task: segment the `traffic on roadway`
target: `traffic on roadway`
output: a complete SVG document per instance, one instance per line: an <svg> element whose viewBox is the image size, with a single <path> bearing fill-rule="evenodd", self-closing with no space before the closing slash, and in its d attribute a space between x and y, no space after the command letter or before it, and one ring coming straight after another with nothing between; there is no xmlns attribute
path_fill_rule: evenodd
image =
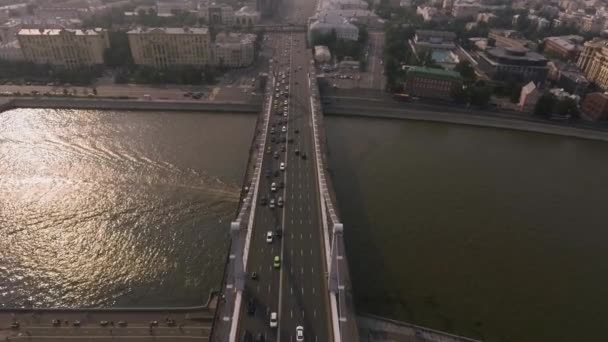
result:
<svg viewBox="0 0 608 342"><path fill-rule="evenodd" d="M319 197L313 153L312 115L310 105L310 91L307 74L311 56L307 48L304 33L275 35L275 53L271 68L275 83L272 90L271 115L262 163L262 170L246 267L247 277L239 319L237 341L330 341L331 336L325 260L321 230Z"/></svg>

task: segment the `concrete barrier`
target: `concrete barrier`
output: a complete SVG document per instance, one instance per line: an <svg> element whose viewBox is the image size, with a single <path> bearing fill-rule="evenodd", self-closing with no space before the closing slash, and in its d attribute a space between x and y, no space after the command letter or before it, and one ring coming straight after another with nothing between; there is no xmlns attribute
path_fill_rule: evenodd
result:
<svg viewBox="0 0 608 342"><path fill-rule="evenodd" d="M56 98L14 98L7 101L4 105L0 103L0 111L17 108L40 108L63 109L115 110L134 110L157 111L171 111L204 112L243 113L259 114L261 108L261 104L237 102L203 102L181 101L142 100L98 99L94 98L88 99Z"/></svg>

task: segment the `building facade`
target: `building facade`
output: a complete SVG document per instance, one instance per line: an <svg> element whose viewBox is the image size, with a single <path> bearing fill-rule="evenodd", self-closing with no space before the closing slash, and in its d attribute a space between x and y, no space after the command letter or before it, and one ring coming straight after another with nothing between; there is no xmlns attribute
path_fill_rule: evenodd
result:
<svg viewBox="0 0 608 342"><path fill-rule="evenodd" d="M254 25L258 24L260 20L260 13L251 8L247 6L245 6L234 13L234 24L244 26Z"/></svg>
<svg viewBox="0 0 608 342"><path fill-rule="evenodd" d="M234 11L232 7L228 5L222 4L210 3L212 4L202 5L199 9L199 17L204 19L208 25L225 25L230 26L235 23L235 15Z"/></svg>
<svg viewBox="0 0 608 342"><path fill-rule="evenodd" d="M523 112L529 113L533 112L538 101L541 95L539 90L533 82L530 82L521 89L520 96L518 106L519 110Z"/></svg>
<svg viewBox="0 0 608 342"><path fill-rule="evenodd" d="M8 43L17 39L18 32L22 29L23 25L21 21L16 20L12 20L7 22L0 25L0 44Z"/></svg>
<svg viewBox="0 0 608 342"><path fill-rule="evenodd" d="M5 44L0 44L0 59L11 61L20 61L24 60L23 53L19 44L18 39L13 41Z"/></svg>
<svg viewBox="0 0 608 342"><path fill-rule="evenodd" d="M132 56L135 64L163 68L174 65L190 65L199 66L212 64L213 60L210 45L210 38L208 28L154 28L150 29L142 28L138 28L127 32Z"/></svg>
<svg viewBox="0 0 608 342"><path fill-rule="evenodd" d="M595 82L600 88L604 90L608 89L608 40L602 39L595 39L585 43L578 60L577 65L585 75L590 82Z"/></svg>
<svg viewBox="0 0 608 342"><path fill-rule="evenodd" d="M17 36L25 60L39 64L48 64L61 66L69 68L98 65L103 64L103 57L105 49L109 48L109 40L107 31L103 30L48 29L21 29Z"/></svg>
<svg viewBox="0 0 608 342"><path fill-rule="evenodd" d="M434 98L447 100L451 99L452 92L459 87L462 87L462 79L459 73L440 69L420 67L413 67L408 70L406 75L405 90L410 95L428 98Z"/></svg>
<svg viewBox="0 0 608 342"><path fill-rule="evenodd" d="M578 43L583 41L583 37L577 36L561 36L556 37L549 37L544 40L544 48L545 52L549 52L554 54L561 58L568 60L576 60L581 50L581 46Z"/></svg>
<svg viewBox="0 0 608 342"><path fill-rule="evenodd" d="M604 93L596 92L598 93L592 93L587 95L584 100L582 106L582 110L585 115L591 119L595 121L604 119L608 118L608 94Z"/></svg>
<svg viewBox="0 0 608 342"><path fill-rule="evenodd" d="M494 47L478 53L478 61L480 69L494 80L501 81L513 80L525 82L533 81L538 84L546 81L548 73L548 60L543 56L537 53L524 49L507 49L499 47Z"/></svg>
<svg viewBox="0 0 608 342"><path fill-rule="evenodd" d="M256 36L253 34L239 34L231 33L227 34L222 32L216 36L214 47L214 51L215 65L234 68L243 67L253 64L255 53L255 42Z"/></svg>

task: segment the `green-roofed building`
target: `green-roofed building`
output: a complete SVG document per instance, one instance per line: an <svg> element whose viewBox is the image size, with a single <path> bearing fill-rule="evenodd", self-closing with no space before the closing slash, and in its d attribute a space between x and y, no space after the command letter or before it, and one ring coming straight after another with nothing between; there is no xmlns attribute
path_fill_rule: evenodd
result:
<svg viewBox="0 0 608 342"><path fill-rule="evenodd" d="M411 67L407 72L406 77L405 90L409 95L427 98L450 99L453 89L458 87L462 87L462 76L457 72L435 68L419 67Z"/></svg>

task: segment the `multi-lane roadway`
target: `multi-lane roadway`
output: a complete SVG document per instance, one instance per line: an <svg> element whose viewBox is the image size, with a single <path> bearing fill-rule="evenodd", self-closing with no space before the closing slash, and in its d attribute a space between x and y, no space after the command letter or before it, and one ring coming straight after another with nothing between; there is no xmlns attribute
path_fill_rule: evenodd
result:
<svg viewBox="0 0 608 342"><path fill-rule="evenodd" d="M238 340L298 341L297 328L301 327L305 341L330 341L331 337L325 259L321 229L319 196L315 169L309 88L307 74L311 56L306 46L305 34L278 35L272 71L275 81L268 133L265 148L254 220L246 266L247 278L240 314ZM271 313L277 314L276 328L271 325ZM279 206L279 197L283 203Z"/></svg>

